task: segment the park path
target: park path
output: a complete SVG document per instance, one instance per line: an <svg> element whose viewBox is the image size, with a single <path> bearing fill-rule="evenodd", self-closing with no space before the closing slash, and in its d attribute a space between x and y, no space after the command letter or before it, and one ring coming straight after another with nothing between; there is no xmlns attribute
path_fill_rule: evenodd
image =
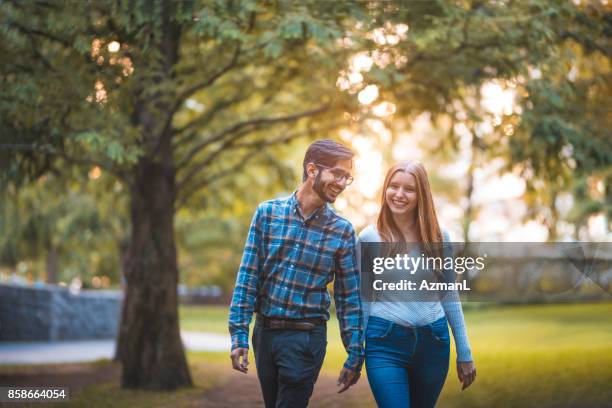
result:
<svg viewBox="0 0 612 408"><path fill-rule="evenodd" d="M59 341L47 342L24 342L6 343L0 342L0 365L19 365L52 364L84 362L89 362L104 359L112 359L115 351L115 339L102 340ZM181 331L181 336L188 351L207 351L218 352L229 351L231 345L229 335L213 333Z"/></svg>
<svg viewBox="0 0 612 408"><path fill-rule="evenodd" d="M263 400L257 377L254 372L247 375L236 372L228 373L225 380L204 395L204 400L199 401L203 406L217 408L264 407ZM374 407L375 403L366 378L361 378L359 382L345 393L337 394L336 376L329 374L321 374L316 384L315 389L310 401L309 407L314 408L320 407L329 408L362 407Z"/></svg>
<svg viewBox="0 0 612 408"><path fill-rule="evenodd" d="M20 365L23 369L0 372L0 384L31 385L48 384L69 385L74 393L85 387L103 382L118 382L119 366L115 364L92 365L87 362L103 359L112 359L116 343L112 340L74 341L24 343L0 343L0 365ZM255 371L245 375L231 369L229 365L214 365L206 368L214 370L219 381L211 388L180 403L180 407L201 407L222 408L263 407L263 400ZM330 408L375 406L366 378L362 378L359 383L343 394L337 394L336 377L328 373L321 373L309 406ZM229 336L220 334L182 331L181 335L187 349L193 351L229 351L230 346ZM55 366L35 366L41 364L62 364Z"/></svg>
<svg viewBox="0 0 612 408"><path fill-rule="evenodd" d="M202 395L192 399L190 404L185 405L190 407L203 406L214 408L231 408L248 407L259 408L264 406L259 384L256 373L243 374L236 372L227 373L222 382ZM342 394L338 394L338 388L336 384L336 375L322 373L319 377L309 405L312 408L321 407L330 408L353 407L372 407L376 405L372 396L367 380L363 378L349 390Z"/></svg>
<svg viewBox="0 0 612 408"><path fill-rule="evenodd" d="M264 406L259 384L255 372L244 375L233 370L226 364L211 363L193 371L194 379L198 383L198 375L214 379L214 385L207 387L197 394L178 400L174 400L171 405L152 405L160 408L193 408L197 407L218 408L260 408ZM116 363L101 364L79 363L68 364L41 366L22 366L17 369L0 369L0 384L7 384L23 386L39 386L43 384L47 386L69 386L74 396L88 386L105 383L119 384L120 366ZM315 408L341 408L346 407L357 408L374 407L375 405L366 379L362 378L354 387L342 394L337 394L336 377L329 373L321 373L308 407Z"/></svg>

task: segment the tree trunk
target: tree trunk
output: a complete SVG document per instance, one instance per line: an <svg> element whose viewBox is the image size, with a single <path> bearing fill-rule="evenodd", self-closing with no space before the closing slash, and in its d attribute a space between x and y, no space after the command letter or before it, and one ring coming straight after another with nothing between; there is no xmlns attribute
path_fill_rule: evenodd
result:
<svg viewBox="0 0 612 408"><path fill-rule="evenodd" d="M604 179L604 186L605 190L604 195L604 211L606 230L606 236L609 236L611 230L612 216L612 172L609 172L607 176Z"/></svg>
<svg viewBox="0 0 612 408"><path fill-rule="evenodd" d="M473 189L474 183L474 168L473 164L470 164L468 172L468 178L466 190L467 206L464 211L462 222L463 230L463 239L465 243L469 243L470 237L469 239L470 230L474 217Z"/></svg>
<svg viewBox="0 0 612 408"><path fill-rule="evenodd" d="M547 226L548 232L548 242L555 242L558 238L558 233L557 228L559 216L556 202L557 200L558 193L555 187L553 187L554 189L550 194L550 211L551 211Z"/></svg>
<svg viewBox="0 0 612 408"><path fill-rule="evenodd" d="M133 169L133 182L130 189L132 229L124 269L126 284L124 302L117 355L122 364L122 387L129 388L160 389L169 390L184 386L192 386L192 382L180 336L177 297L178 273L174 231L174 209L177 192L175 168L172 147L172 132L167 124L173 110L173 100L167 89L173 89L173 69L179 58L180 27L173 21L174 9L178 3L162 1L158 34L158 53L148 53L144 55L157 55L162 61L160 69L156 74L166 86L164 91L158 91L152 95L139 87L134 87L134 125L142 128L142 146L146 152ZM134 63L137 67L153 63L145 59Z"/></svg>
<svg viewBox="0 0 612 408"><path fill-rule="evenodd" d="M57 283L58 279L59 261L59 256L57 248L52 245L48 249L46 260L46 282L53 284Z"/></svg>
<svg viewBox="0 0 612 408"><path fill-rule="evenodd" d="M478 157L478 143L475 131L471 128L471 143L470 147L471 151L471 156L467 174L467 183L465 195L467 202L467 206L464 211L462 222L463 232L463 239L466 244L470 241L469 235L471 226L474 219L474 199L473 195L474 191L474 173L476 168Z"/></svg>
<svg viewBox="0 0 612 408"><path fill-rule="evenodd" d="M125 293L121 341L119 348L119 358L122 363L122 386L128 388L173 389L183 386L190 386L192 382L185 356L179 330L177 293L178 273L174 231L174 205L176 190L174 169L168 161L160 162L144 157L136 167L136 180L131 192L131 208L132 232L126 266L127 289Z"/></svg>
<svg viewBox="0 0 612 408"><path fill-rule="evenodd" d="M474 200L474 171L475 171L478 158L478 149L476 137L477 137L474 131L472 131L471 154L470 162L467 173L467 183L465 195L467 200L467 205L464 211L462 220L463 234L463 240L466 245L470 242L470 229L474 220L475 207ZM472 277L468 271L462 277L466 282L467 286L469 287L472 281Z"/></svg>

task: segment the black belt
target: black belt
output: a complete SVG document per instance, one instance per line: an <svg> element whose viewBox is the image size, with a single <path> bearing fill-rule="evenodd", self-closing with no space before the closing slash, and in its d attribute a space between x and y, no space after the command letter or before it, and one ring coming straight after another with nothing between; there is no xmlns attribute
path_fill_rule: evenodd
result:
<svg viewBox="0 0 612 408"><path fill-rule="evenodd" d="M321 318L286 319L276 318L271 318L258 314L257 317L257 321L261 323L265 327L272 329L285 330L296 330L309 331L314 329L318 326L326 324L325 320Z"/></svg>

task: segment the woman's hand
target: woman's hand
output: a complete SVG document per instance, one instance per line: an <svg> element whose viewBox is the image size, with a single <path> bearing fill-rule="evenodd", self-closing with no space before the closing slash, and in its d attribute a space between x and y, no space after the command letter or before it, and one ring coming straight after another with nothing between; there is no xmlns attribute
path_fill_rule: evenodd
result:
<svg viewBox="0 0 612 408"><path fill-rule="evenodd" d="M468 387L474 382L476 375L476 370L474 362L470 361L471 362L457 362L457 372L459 380L462 384L462 391Z"/></svg>

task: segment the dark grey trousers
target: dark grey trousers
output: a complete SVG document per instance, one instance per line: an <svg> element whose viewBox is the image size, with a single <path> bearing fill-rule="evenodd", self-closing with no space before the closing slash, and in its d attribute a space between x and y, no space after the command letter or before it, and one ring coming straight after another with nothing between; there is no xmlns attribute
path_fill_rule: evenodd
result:
<svg viewBox="0 0 612 408"><path fill-rule="evenodd" d="M307 406L325 356L327 342L326 333L326 325L320 325L311 331L285 330L272 329L264 327L260 322L256 322L252 338L258 377L260 382L266 408L298 408Z"/></svg>

